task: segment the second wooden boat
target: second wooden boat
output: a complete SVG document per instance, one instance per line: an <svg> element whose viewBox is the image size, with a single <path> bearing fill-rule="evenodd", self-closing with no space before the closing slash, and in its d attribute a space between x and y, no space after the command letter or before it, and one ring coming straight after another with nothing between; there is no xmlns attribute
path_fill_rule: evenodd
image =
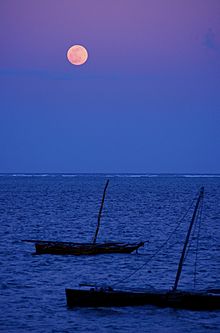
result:
<svg viewBox="0 0 220 333"><path fill-rule="evenodd" d="M91 243L62 242L58 241L33 240L23 240L23 242L30 242L35 244L36 254L43 254L66 255L96 255L100 254L123 253L131 253L136 250L142 246L144 246L144 242L129 243L121 242L112 242L98 243L96 242L100 226L101 217L105 198L106 192L109 182L109 180L107 180L104 190L101 204L98 216L98 220L96 229L95 234Z"/></svg>
<svg viewBox="0 0 220 333"><path fill-rule="evenodd" d="M35 244L36 254L43 254L72 255L95 255L100 254L123 253L130 253L136 250L145 244L143 242L135 243L119 243L115 242L107 243L84 243L62 242L51 241L29 240L25 240L28 242L34 242Z"/></svg>

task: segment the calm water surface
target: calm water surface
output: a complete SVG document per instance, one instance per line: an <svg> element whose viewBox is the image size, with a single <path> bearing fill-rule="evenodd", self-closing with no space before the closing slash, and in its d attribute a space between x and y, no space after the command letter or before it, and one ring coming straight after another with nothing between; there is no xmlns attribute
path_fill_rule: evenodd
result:
<svg viewBox="0 0 220 333"><path fill-rule="evenodd" d="M87 309L77 309L71 310L66 307L65 288L74 287L83 282L89 283L112 284L117 282L120 287L172 288L183 242L192 212L182 222L181 218L187 210L200 187L205 185L205 199L201 227L195 226L191 244L181 278L179 288L186 289L201 288L220 288L220 247L219 243L220 229L220 177L204 177L125 175L0 175L0 233L1 237L0 250L0 293L1 297L0 332L60 332L157 332L196 333L219 332L220 326L220 311L202 312L159 308L147 305L136 307ZM88 242L92 240L96 226L97 215L105 182L109 176L110 181L107 193L99 237L99 241L149 241L137 254L124 255L72 256L33 255L34 244L20 242L24 239L37 239ZM126 278L143 264L148 262L151 256L161 248L156 257L130 278ZM167 239L179 222L179 227L167 243ZM195 241L199 231L199 242Z"/></svg>

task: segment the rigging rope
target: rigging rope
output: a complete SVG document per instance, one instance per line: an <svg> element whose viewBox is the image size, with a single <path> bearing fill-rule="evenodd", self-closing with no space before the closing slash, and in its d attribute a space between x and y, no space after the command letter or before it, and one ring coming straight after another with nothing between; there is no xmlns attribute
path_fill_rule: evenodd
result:
<svg viewBox="0 0 220 333"><path fill-rule="evenodd" d="M193 230L190 241L189 240L189 245L188 245L186 254L184 260L184 262L187 257L190 250L192 244L193 238L194 237L197 225L197 224L199 225L201 218L202 210L203 201L201 201L200 206L199 206L195 221ZM198 245L198 235L197 237L197 242L196 253L197 255ZM199 226L198 225L198 230L199 230Z"/></svg>
<svg viewBox="0 0 220 333"><path fill-rule="evenodd" d="M200 227L200 221L202 213L203 204L203 200L202 200L198 208L197 214L196 215L195 222L193 227L193 231L191 236L190 239L184 259L183 263L183 265L189 253L192 243L195 232L196 231L197 223L199 224L199 229ZM197 260L198 244L198 240L199 234L198 232L197 239L196 256L195 262ZM195 269L196 269L194 266L194 288L195 286ZM196 266L196 263L195 264Z"/></svg>
<svg viewBox="0 0 220 333"><path fill-rule="evenodd" d="M178 220L177 225L174 229L170 234L166 240L154 254L150 257L148 261L147 261L136 269L136 270L129 275L120 280L116 282L112 285L113 287L128 279L132 276L134 275L140 270L148 264L149 264L154 257L163 249L175 232L176 232L180 225L183 220L184 220L192 206L197 197L197 195L191 202L190 206L189 207L183 216Z"/></svg>
<svg viewBox="0 0 220 333"><path fill-rule="evenodd" d="M188 255L191 247L193 238L195 234L196 226L198 219L198 215L199 213L197 212L193 228L191 236L188 244L186 253L184 258L184 262ZM200 210L200 206L198 209Z"/></svg>
<svg viewBox="0 0 220 333"><path fill-rule="evenodd" d="M202 201L199 213L198 220L198 231L197 235L196 250L196 254L194 270L194 289L196 285L197 266L198 258L198 256L199 240L201 227L203 212L204 204L203 199Z"/></svg>

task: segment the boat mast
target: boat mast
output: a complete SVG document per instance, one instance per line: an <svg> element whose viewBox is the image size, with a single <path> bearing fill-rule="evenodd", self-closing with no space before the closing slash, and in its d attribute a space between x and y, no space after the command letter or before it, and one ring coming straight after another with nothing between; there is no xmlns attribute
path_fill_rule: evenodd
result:
<svg viewBox="0 0 220 333"><path fill-rule="evenodd" d="M93 240L93 244L97 243L96 242L97 236L99 231L100 225L101 216L104 203L106 191L109 183L109 180L107 180L104 190L101 204L98 216L98 221L96 230Z"/></svg>
<svg viewBox="0 0 220 333"><path fill-rule="evenodd" d="M201 187L199 196L197 200L193 215L191 221L187 234L183 248L181 256L179 263L177 272L174 285L172 290L175 291L176 291L180 277L182 269L188 243L192 229L194 222L195 221L197 212L200 202L204 195L204 187Z"/></svg>

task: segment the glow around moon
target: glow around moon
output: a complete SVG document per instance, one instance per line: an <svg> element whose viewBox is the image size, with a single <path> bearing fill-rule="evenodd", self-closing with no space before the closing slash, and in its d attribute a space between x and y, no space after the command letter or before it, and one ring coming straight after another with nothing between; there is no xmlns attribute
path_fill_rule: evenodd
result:
<svg viewBox="0 0 220 333"><path fill-rule="evenodd" d="M86 48L81 45L73 45L72 48L71 46L67 52L67 58L71 64L76 65L81 65L85 63L87 61L88 57L88 53L86 49Z"/></svg>

